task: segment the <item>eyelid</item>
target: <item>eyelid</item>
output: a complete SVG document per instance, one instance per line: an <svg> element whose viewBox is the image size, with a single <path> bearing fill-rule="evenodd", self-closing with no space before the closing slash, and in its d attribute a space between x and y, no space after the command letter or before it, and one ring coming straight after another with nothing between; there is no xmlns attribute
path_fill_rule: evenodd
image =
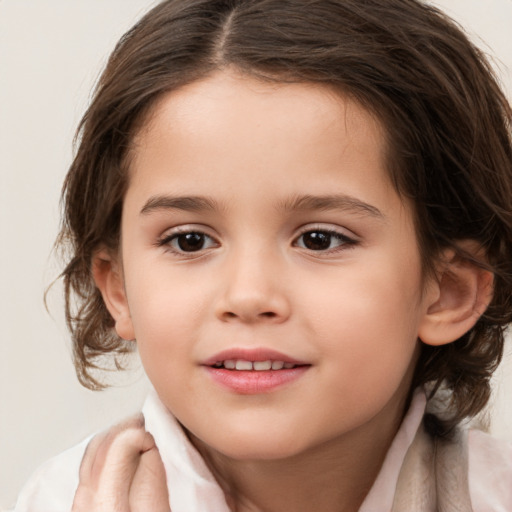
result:
<svg viewBox="0 0 512 512"><path fill-rule="evenodd" d="M359 241L359 236L352 231L344 227L326 223L313 223L311 224L307 224L299 228L298 233L295 237L295 239L304 234L313 231L320 231L329 233L341 236L341 237L349 239L355 242Z"/></svg>
<svg viewBox="0 0 512 512"><path fill-rule="evenodd" d="M210 237L215 239L217 237L212 234L213 229L206 225L200 224L191 223L189 224L181 224L174 226L170 226L163 230L161 235L158 236L159 241L169 237L181 234L192 233L192 232L204 234Z"/></svg>

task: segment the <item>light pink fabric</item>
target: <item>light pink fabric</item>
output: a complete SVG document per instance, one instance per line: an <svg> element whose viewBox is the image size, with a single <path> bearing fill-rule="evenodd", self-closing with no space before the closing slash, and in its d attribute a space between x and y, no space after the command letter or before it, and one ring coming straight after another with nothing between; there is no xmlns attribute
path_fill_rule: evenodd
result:
<svg viewBox="0 0 512 512"><path fill-rule="evenodd" d="M386 512L391 510L396 486L400 470L406 453L414 438L424 413L426 404L426 399L425 394L422 390L417 389L414 394L410 407L399 430L396 435L389 449L384 461L380 472L371 489L358 512Z"/></svg>
<svg viewBox="0 0 512 512"><path fill-rule="evenodd" d="M159 449L166 471L168 489L170 497L170 505L172 512L189 512L193 511L210 512L230 512L226 504L223 492L196 449L188 440L179 424L160 401L155 391L151 391L143 408L146 429L152 434Z"/></svg>
<svg viewBox="0 0 512 512"><path fill-rule="evenodd" d="M167 473L171 507L173 512L230 512L224 501L223 493L198 453L188 440L177 422L160 401L153 391L148 397L143 409L148 431L152 433L159 448ZM512 443L499 441L479 431L472 431L469 436L469 481L471 498L474 512L512 512ZM15 512L69 512L78 482L79 466L89 439L45 463L31 478L20 494ZM421 391L417 391L407 414L387 454L381 470L359 512L390 512L399 472L405 456L423 416L425 407L425 394Z"/></svg>
<svg viewBox="0 0 512 512"><path fill-rule="evenodd" d="M469 483L471 499L473 506L474 512L512 512L512 443L500 441L480 431L472 430L469 434Z"/></svg>

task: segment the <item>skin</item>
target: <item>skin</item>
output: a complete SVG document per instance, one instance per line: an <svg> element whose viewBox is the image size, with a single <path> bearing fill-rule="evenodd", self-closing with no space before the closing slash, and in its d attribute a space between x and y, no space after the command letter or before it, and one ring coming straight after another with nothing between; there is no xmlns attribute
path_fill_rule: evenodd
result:
<svg viewBox="0 0 512 512"><path fill-rule="evenodd" d="M165 477L165 470L152 436L144 430L144 417L138 415L94 437L88 446L81 464L79 475L80 482L74 498L72 512L94 512L98 511L121 512L170 512Z"/></svg>
<svg viewBox="0 0 512 512"><path fill-rule="evenodd" d="M356 511L373 482L403 416L421 337L433 344L448 343L467 330L475 320L468 312L478 286L486 281L460 265L469 286L443 286L447 279L424 280L410 205L396 194L385 168L386 139L380 123L362 107L322 86L306 84L269 84L225 70L162 97L134 141L129 185L123 205L121 256L99 250L94 275L122 338L136 339L143 365L162 401L179 420L221 484L233 510L248 511ZM309 365L300 378L268 393L245 394L226 389L213 380L203 363L223 350L233 348L272 348ZM205 234L194 250L184 250L184 232ZM206 197L202 202L175 203L175 197ZM315 234L327 240L327 246L307 245ZM339 199L327 207L325 197ZM325 199L306 202L305 196Z"/></svg>

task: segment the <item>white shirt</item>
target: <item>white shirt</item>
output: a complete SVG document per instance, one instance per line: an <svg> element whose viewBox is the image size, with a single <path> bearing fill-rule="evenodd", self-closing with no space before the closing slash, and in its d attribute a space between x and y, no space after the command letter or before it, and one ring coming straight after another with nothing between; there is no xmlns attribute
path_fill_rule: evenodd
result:
<svg viewBox="0 0 512 512"><path fill-rule="evenodd" d="M179 424L158 398L153 390L149 395L143 407L146 430L152 434L159 449L166 472L172 512L229 512L222 491L200 455L187 438ZM474 512L512 512L512 444L497 440L480 431L469 432L469 480L470 494ZM78 480L79 467L86 447L91 438L87 438L81 443L43 464L34 474L21 492L14 512L70 512ZM407 451L412 442L423 417L426 403L425 394L419 390L415 393L410 407L389 449L379 474L358 512L387 512L391 510L399 473Z"/></svg>

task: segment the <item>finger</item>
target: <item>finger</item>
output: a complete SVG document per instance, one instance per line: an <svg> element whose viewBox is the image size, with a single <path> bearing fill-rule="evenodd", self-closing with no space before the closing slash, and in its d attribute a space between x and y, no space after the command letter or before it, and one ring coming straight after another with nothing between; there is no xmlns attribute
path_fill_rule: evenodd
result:
<svg viewBox="0 0 512 512"><path fill-rule="evenodd" d="M133 480L129 495L130 509L131 512L146 512L150 510L153 512L170 512L169 499L166 481L165 469L161 458L157 448L155 447L141 455L138 467Z"/></svg>
<svg viewBox="0 0 512 512"><path fill-rule="evenodd" d="M107 490L112 489L127 496L133 478L137 469L142 454L155 445L152 436L142 429L129 428L118 433L103 453L99 452L97 459L92 468L93 479L97 484L98 492L107 492Z"/></svg>
<svg viewBox="0 0 512 512"><path fill-rule="evenodd" d="M96 479L100 475L104 465L107 461L107 456L112 445L118 436L125 431L129 429L144 429L144 420L142 415L138 415L127 420L112 427L108 430L97 435L91 440L86 449L80 468L80 480L89 483Z"/></svg>
<svg viewBox="0 0 512 512"><path fill-rule="evenodd" d="M129 490L140 460L141 454L154 447L154 441L151 435L145 432L143 419L138 416L112 428L108 431L95 437L88 446L80 470L80 480L73 506L73 512L89 512L109 510L115 512L128 510L129 496Z"/></svg>
<svg viewBox="0 0 512 512"><path fill-rule="evenodd" d="M93 467L96 463L97 456L99 451L104 450L103 446L107 438L107 432L103 432L93 437L88 444L81 462L79 473L79 483L74 498L72 508L72 512L85 512L89 509L93 512L97 508L94 503L97 493L98 482Z"/></svg>

